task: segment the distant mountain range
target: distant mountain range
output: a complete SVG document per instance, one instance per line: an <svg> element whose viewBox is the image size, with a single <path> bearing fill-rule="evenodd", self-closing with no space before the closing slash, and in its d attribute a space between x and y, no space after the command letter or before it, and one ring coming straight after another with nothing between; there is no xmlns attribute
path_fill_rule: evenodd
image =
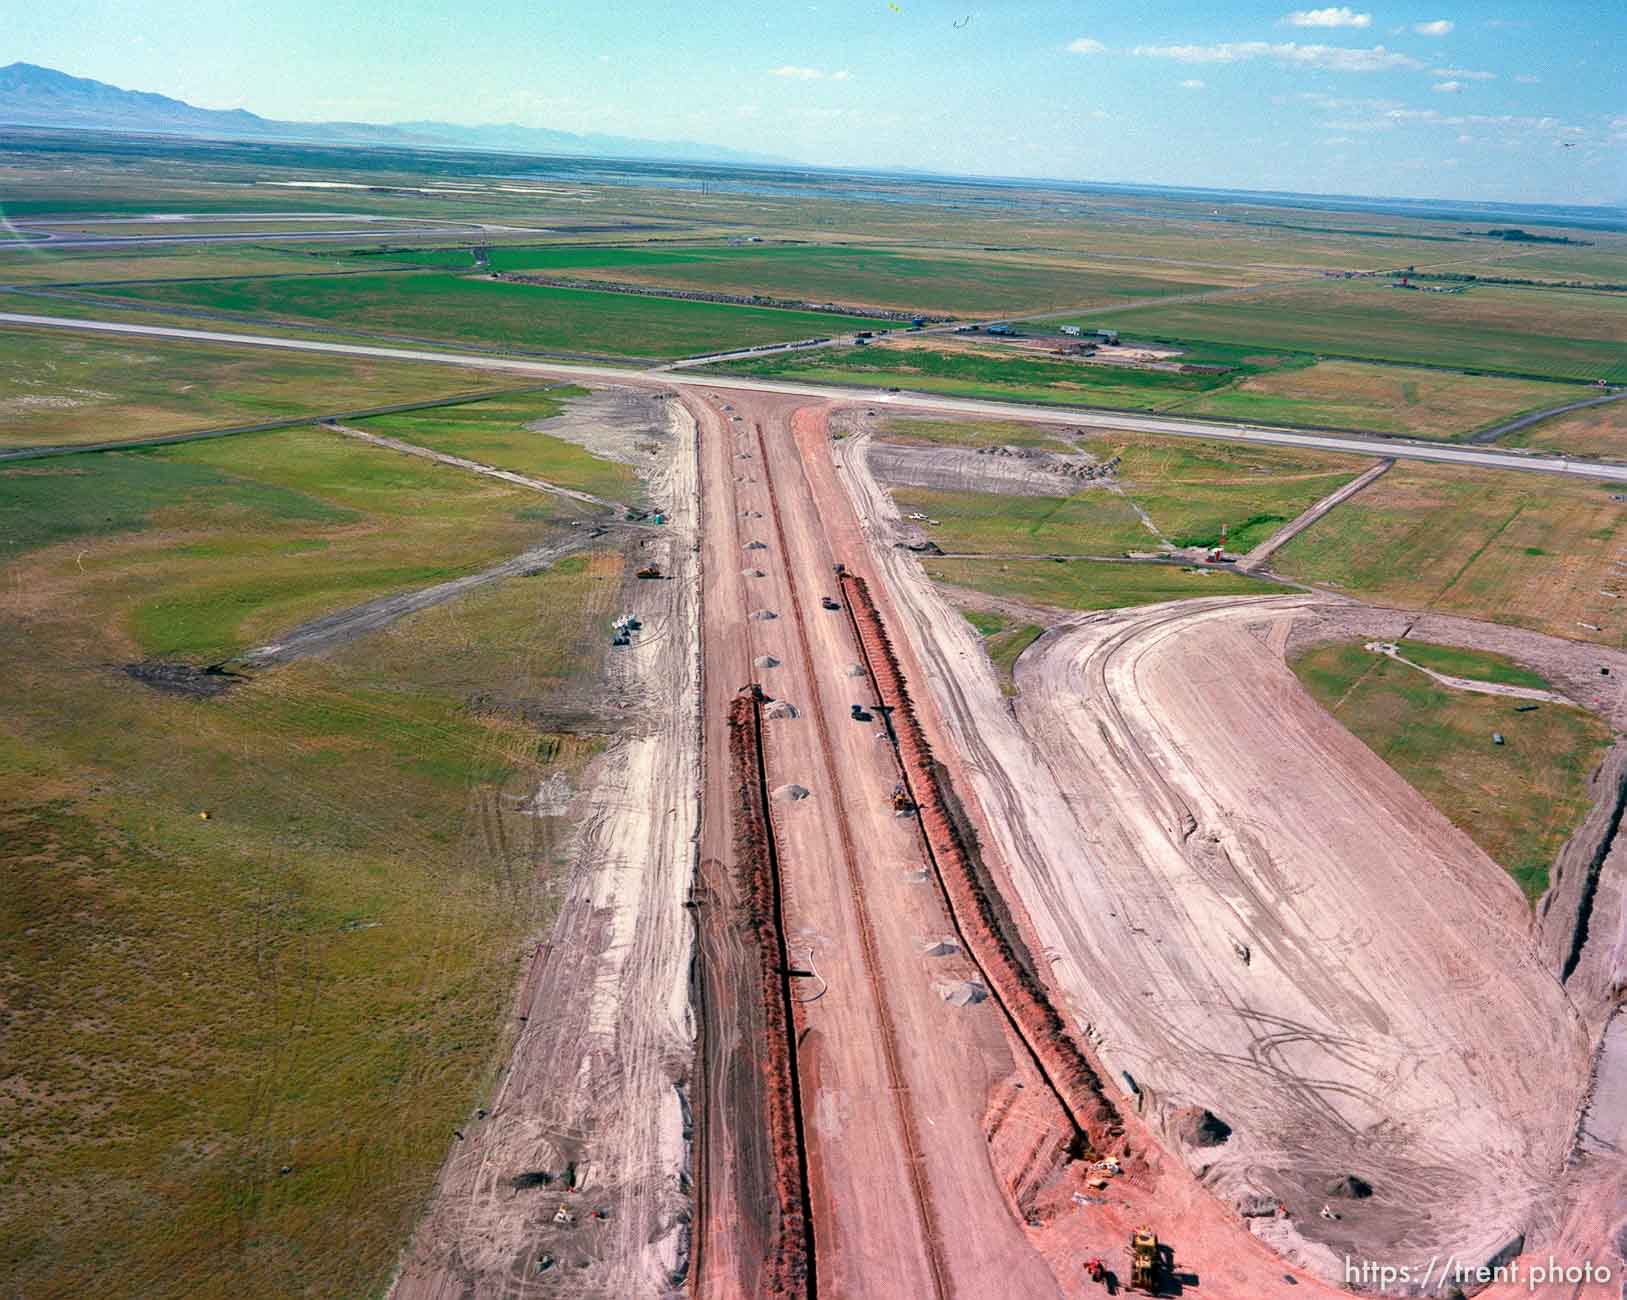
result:
<svg viewBox="0 0 1627 1300"><path fill-rule="evenodd" d="M429 121L385 125L345 122L290 122L263 118L245 110L209 111L160 94L134 91L19 61L0 69L0 124L71 128L237 140L261 140L327 144L488 150L512 153L725 162L779 165L787 160L689 141L659 141L600 134L580 134L514 124L469 126Z"/></svg>

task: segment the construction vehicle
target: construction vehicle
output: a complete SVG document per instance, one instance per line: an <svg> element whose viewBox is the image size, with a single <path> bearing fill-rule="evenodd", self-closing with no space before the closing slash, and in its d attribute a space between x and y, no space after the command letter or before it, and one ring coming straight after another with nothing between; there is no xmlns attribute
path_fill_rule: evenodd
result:
<svg viewBox="0 0 1627 1300"><path fill-rule="evenodd" d="M821 598L821 604L823 609L833 611L838 610L842 607L836 600L827 595Z"/></svg>
<svg viewBox="0 0 1627 1300"><path fill-rule="evenodd" d="M1099 1284L1104 1284L1106 1279L1106 1268L1102 1259L1098 1257L1093 1257L1085 1261L1083 1267L1090 1280Z"/></svg>
<svg viewBox="0 0 1627 1300"><path fill-rule="evenodd" d="M909 796L906 787L901 782L896 784L891 799L892 807L896 816L907 816L915 812L915 807Z"/></svg>
<svg viewBox="0 0 1627 1300"><path fill-rule="evenodd" d="M1130 1288L1157 1295L1160 1258L1160 1249L1157 1237L1148 1226L1143 1225L1135 1229L1131 1235L1129 1245L1131 1260Z"/></svg>
<svg viewBox="0 0 1627 1300"><path fill-rule="evenodd" d="M661 579L663 575L659 567L652 564L639 569L636 573L636 577L640 579Z"/></svg>
<svg viewBox="0 0 1627 1300"><path fill-rule="evenodd" d="M1212 563L1219 563L1224 561L1224 551L1227 535L1227 525L1223 522L1221 526L1218 544L1210 549L1207 560Z"/></svg>
<svg viewBox="0 0 1627 1300"><path fill-rule="evenodd" d="M865 709L862 705L856 703L851 706L851 720L858 722L869 722L873 720L873 714Z"/></svg>

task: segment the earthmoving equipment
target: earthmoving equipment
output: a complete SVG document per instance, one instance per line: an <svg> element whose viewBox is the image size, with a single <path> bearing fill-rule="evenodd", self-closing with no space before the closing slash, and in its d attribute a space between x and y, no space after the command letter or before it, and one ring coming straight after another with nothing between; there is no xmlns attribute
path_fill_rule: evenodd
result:
<svg viewBox="0 0 1627 1300"><path fill-rule="evenodd" d="M1135 1229L1130 1237L1131 1271L1130 1288L1156 1294L1159 1263L1159 1244L1156 1236L1149 1227L1144 1225Z"/></svg>
<svg viewBox="0 0 1627 1300"><path fill-rule="evenodd" d="M1105 1283L1106 1275L1105 1263L1098 1257L1093 1257L1084 1262L1084 1270L1091 1281L1101 1284Z"/></svg>
<svg viewBox="0 0 1627 1300"><path fill-rule="evenodd" d="M824 596L821 600L822 608L833 611L841 609L840 604L830 596Z"/></svg>
<svg viewBox="0 0 1627 1300"><path fill-rule="evenodd" d="M851 707L851 719L858 722L868 722L873 720L873 715L860 704L855 703Z"/></svg>
<svg viewBox="0 0 1627 1300"><path fill-rule="evenodd" d="M891 799L893 811L897 816L908 816L916 810L904 785L900 782L896 784Z"/></svg>
<svg viewBox="0 0 1627 1300"><path fill-rule="evenodd" d="M1222 562L1224 558L1224 551L1227 535L1227 525L1223 522L1221 526L1218 544L1210 550L1207 559L1212 563Z"/></svg>
<svg viewBox="0 0 1627 1300"><path fill-rule="evenodd" d="M661 579L663 575L659 567L654 565L648 565L636 571L636 577L640 579Z"/></svg>

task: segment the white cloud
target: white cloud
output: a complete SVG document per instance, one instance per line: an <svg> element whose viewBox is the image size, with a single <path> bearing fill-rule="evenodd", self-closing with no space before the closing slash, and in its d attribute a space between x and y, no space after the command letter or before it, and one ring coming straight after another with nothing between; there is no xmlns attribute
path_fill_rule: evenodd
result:
<svg viewBox="0 0 1627 1300"><path fill-rule="evenodd" d="M1180 88L1192 90L1205 89L1206 83L1200 79L1187 79L1179 82Z"/></svg>
<svg viewBox="0 0 1627 1300"><path fill-rule="evenodd" d="M1456 94L1462 91L1462 84L1454 79L1433 84L1431 88L1434 93L1441 93Z"/></svg>
<svg viewBox="0 0 1627 1300"><path fill-rule="evenodd" d="M1517 83L1527 85L1531 85L1540 84L1541 80L1539 76L1532 74L1525 74L1515 74L1513 80Z"/></svg>
<svg viewBox="0 0 1627 1300"><path fill-rule="evenodd" d="M1189 64L1228 63L1261 58L1269 58L1288 65L1313 67L1337 71L1368 72L1394 68L1417 70L1426 67L1422 62L1410 56L1378 46L1370 48L1353 48L1291 42L1272 43L1255 41L1205 45L1139 46L1133 51L1138 55L1166 58Z"/></svg>
<svg viewBox="0 0 1627 1300"><path fill-rule="evenodd" d="M1454 28L1455 24L1451 20L1440 19L1431 21L1415 24L1412 30L1419 35L1437 37L1448 35Z"/></svg>
<svg viewBox="0 0 1627 1300"><path fill-rule="evenodd" d="M1105 110L1099 108L1092 110L1090 115L1093 119L1100 120L1107 120L1112 116Z"/></svg>
<svg viewBox="0 0 1627 1300"><path fill-rule="evenodd" d="M1431 69L1432 75L1464 81L1488 81L1496 79L1497 74L1487 71L1471 70L1453 67L1440 67Z"/></svg>
<svg viewBox="0 0 1627 1300"><path fill-rule="evenodd" d="M1098 40L1086 37L1079 37L1070 42L1066 48L1070 52L1080 54L1095 54L1105 52L1107 47Z"/></svg>
<svg viewBox="0 0 1627 1300"><path fill-rule="evenodd" d="M851 76L850 71L843 69L830 74L833 81L844 82L850 80Z"/></svg>
<svg viewBox="0 0 1627 1300"><path fill-rule="evenodd" d="M781 78L797 80L815 80L824 78L824 72L817 68L787 64L775 69L773 75Z"/></svg>
<svg viewBox="0 0 1627 1300"><path fill-rule="evenodd" d="M1366 28L1371 25L1372 15L1367 13L1358 13L1345 6L1310 10L1294 11L1285 16L1283 22L1292 26L1304 28Z"/></svg>

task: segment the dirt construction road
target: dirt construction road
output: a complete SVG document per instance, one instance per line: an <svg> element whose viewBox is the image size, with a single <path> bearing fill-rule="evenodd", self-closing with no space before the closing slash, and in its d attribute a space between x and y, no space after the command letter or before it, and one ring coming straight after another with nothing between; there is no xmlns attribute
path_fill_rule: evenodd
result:
<svg viewBox="0 0 1627 1300"><path fill-rule="evenodd" d="M721 711L738 688L755 679L777 703L768 709L765 744L772 817L783 870L786 937L793 959L818 971L798 993L797 1016L819 1291L834 1296L921 1297L1007 1293L1037 1298L1061 1293L1002 1189L984 1127L992 1090L1015 1081L1042 1094L1045 1088L1013 1044L995 1003L977 999L977 970L956 945L942 942L954 930L941 895L928 874L916 822L894 816L889 800L899 769L876 721L852 721L850 705L871 703L867 680L852 673L859 653L845 615L820 605L835 590L833 550L790 429L793 403L737 399L740 410L725 413L721 396L702 403L707 753L702 860L730 854L716 782L725 767L719 747ZM701 1295L752 1296L752 1263L703 1248ZM709 1240L728 1224L730 1188L713 1186Z"/></svg>

